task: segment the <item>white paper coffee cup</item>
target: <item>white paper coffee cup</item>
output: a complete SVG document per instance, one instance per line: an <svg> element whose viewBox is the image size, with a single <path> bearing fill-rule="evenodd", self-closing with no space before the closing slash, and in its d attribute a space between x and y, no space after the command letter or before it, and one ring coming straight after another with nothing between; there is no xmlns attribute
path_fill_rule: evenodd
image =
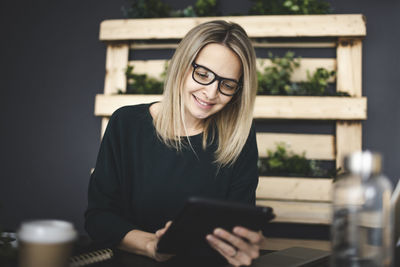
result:
<svg viewBox="0 0 400 267"><path fill-rule="evenodd" d="M23 222L18 232L19 246L19 267L64 267L68 265L68 260L72 250L73 243L77 236L77 234L72 224L66 221L54 220L38 220L32 221Z"/></svg>

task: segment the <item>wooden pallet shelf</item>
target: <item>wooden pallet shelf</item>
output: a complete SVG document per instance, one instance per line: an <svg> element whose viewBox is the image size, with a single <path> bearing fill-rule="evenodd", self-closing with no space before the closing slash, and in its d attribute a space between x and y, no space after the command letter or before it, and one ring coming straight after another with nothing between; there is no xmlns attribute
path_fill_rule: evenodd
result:
<svg viewBox="0 0 400 267"><path fill-rule="evenodd" d="M276 217L273 221L276 223L290 223L313 224L330 224L331 220L331 203L319 202L297 201L283 201L265 200L257 199L257 205L273 207Z"/></svg>
<svg viewBox="0 0 400 267"><path fill-rule="evenodd" d="M292 42L288 43L276 42L272 42L252 41L254 48L336 48L336 42ZM160 44L154 43L143 43L136 41L137 42L132 42L129 46L130 49L137 50L165 49L176 49L178 46L178 44L173 42Z"/></svg>
<svg viewBox="0 0 400 267"><path fill-rule="evenodd" d="M161 100L161 95L116 95L119 90L126 91L125 71L128 65L134 66L134 73L144 73L157 78L164 70L166 60L129 60L130 50L149 49L175 49L179 40L194 26L209 20L220 19L239 23L246 31L256 47L268 48L272 47L287 48L297 47L313 49L317 48L336 49L336 58L302 58L300 68L296 69L292 77L292 82L301 82L307 78L307 70L312 71L319 67L336 71L336 77L328 81L336 84L336 91L347 92L351 97L266 96L257 96L254 114L254 118L262 120L266 119L303 120L328 120L336 123L335 133L329 134L257 133L259 157L267 157L267 149L273 150L278 142L284 142L296 153L306 152L306 159L336 161L336 167L342 167L344 155L361 149L362 131L362 121L367 119L367 98L362 95L362 40L366 35L366 22L364 16L360 14L340 15L304 15L223 17L108 20L100 24L100 39L107 44L106 72L104 94L96 95L95 108L95 115L103 118L102 134L112 112L122 106L153 102ZM257 204L272 206L277 214L276 222L318 224L329 224L331 216L331 200L332 178L273 177L260 177L257 193ZM299 240L305 246L329 249L327 242ZM292 246L293 240L274 239L278 248L286 248L289 241ZM257 67L260 71L271 63L269 59L257 59Z"/></svg>
<svg viewBox="0 0 400 267"><path fill-rule="evenodd" d="M285 200L296 201L319 202L331 202L332 178L315 178L293 177L272 177L260 176L259 185L257 189L257 198L260 200ZM315 194L309 194L310 190Z"/></svg>
<svg viewBox="0 0 400 267"><path fill-rule="evenodd" d="M365 97L359 97L355 98L347 97L327 97L305 96L257 96L255 105L254 118L259 119L280 119L323 120L365 120L367 117L367 101ZM95 112L95 116L110 116L117 108L127 105L133 105L143 103L155 102L161 100L161 95L96 95Z"/></svg>
<svg viewBox="0 0 400 267"><path fill-rule="evenodd" d="M330 36L335 37L339 36L346 37L360 37L366 35L365 18L360 14L352 15L293 15L271 16L242 16L218 17L218 19L235 22L245 28L249 36L256 38L275 37L326 37ZM181 39L189 30L197 25L216 18L205 17L203 18L172 18L121 20L108 20L101 23L100 32L100 40L105 41L155 39Z"/></svg>
<svg viewBox="0 0 400 267"><path fill-rule="evenodd" d="M290 150L297 154L302 154L306 151L305 158L312 160L336 160L335 147L335 136L328 134L308 134L278 133L274 133L258 132L256 137L258 146L259 158L267 158L267 150L275 151L276 145L283 142Z"/></svg>

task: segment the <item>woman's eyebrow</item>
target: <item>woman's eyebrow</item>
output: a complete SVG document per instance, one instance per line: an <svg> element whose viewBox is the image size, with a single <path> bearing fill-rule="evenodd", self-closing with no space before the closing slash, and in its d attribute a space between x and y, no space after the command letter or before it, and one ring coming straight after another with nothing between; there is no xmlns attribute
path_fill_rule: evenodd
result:
<svg viewBox="0 0 400 267"><path fill-rule="evenodd" d="M224 77L225 76L221 76L209 68L203 65L195 63L197 65L200 67L202 67L211 72L215 75L216 75L221 78L224 79L233 80L237 82L241 79L239 77L239 79Z"/></svg>

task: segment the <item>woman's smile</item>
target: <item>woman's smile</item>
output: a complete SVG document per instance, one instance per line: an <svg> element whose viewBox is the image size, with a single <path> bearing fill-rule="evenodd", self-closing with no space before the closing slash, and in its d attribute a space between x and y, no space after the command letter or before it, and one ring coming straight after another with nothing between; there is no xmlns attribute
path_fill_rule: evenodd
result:
<svg viewBox="0 0 400 267"><path fill-rule="evenodd" d="M204 101L199 98L194 94L193 93L194 100L195 98L196 103L198 103L200 108L209 109L211 109L215 104L211 102Z"/></svg>

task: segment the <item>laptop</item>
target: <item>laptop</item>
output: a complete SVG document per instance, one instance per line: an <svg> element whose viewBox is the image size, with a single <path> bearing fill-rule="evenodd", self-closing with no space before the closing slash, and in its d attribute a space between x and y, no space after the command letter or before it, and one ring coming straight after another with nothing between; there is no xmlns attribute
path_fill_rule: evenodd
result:
<svg viewBox="0 0 400 267"><path fill-rule="evenodd" d="M325 266L329 266L329 260L330 252L316 249L301 247L293 247L286 249L267 254L259 257L258 259L254 260L251 266L254 267L292 267L307 266L311 267Z"/></svg>

